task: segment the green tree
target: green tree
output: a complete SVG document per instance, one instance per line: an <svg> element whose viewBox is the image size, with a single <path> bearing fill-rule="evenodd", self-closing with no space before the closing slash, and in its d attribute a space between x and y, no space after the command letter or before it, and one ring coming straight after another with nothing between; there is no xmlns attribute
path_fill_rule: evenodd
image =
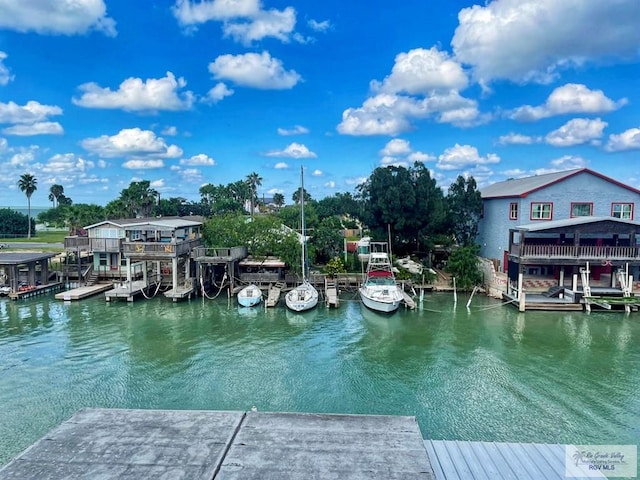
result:
<svg viewBox="0 0 640 480"><path fill-rule="evenodd" d="M340 257L334 257L326 263L325 270L326 274L330 277L334 277L336 274L343 273L347 272L345 265Z"/></svg>
<svg viewBox="0 0 640 480"><path fill-rule="evenodd" d="M478 260L479 246L475 245L468 245L454 250L449 257L446 269L456 280L456 286L463 290L470 290L475 286L480 284L482 280L482 274L480 269Z"/></svg>
<svg viewBox="0 0 640 480"><path fill-rule="evenodd" d="M59 205L59 199L63 194L64 196L64 189L62 185L57 184L53 184L50 188L48 198L52 203L54 208L58 205Z"/></svg>
<svg viewBox="0 0 640 480"><path fill-rule="evenodd" d="M458 244L464 246L468 246L474 244L478 231L478 225L482 210L482 199L481 194L478 190L474 177L463 178L460 174L455 182L450 185L447 198L451 228Z"/></svg>
<svg viewBox="0 0 640 480"><path fill-rule="evenodd" d="M279 193L275 193L273 196L273 201L276 206L276 207L281 208L285 203L285 198L283 194Z"/></svg>
<svg viewBox="0 0 640 480"><path fill-rule="evenodd" d="M248 175L246 181L249 187L250 191L250 208L251 208L250 212L252 219L254 214L254 205L257 198L257 187L262 185L262 177L260 177L258 173L254 172Z"/></svg>
<svg viewBox="0 0 640 480"><path fill-rule="evenodd" d="M314 229L310 239L309 244L312 248L315 255L315 261L324 263L332 258L341 254L344 248L344 237L342 233L342 226L340 220L335 216L331 216L322 219L317 228Z"/></svg>
<svg viewBox="0 0 640 480"><path fill-rule="evenodd" d="M300 203L300 189L296 189L296 190L292 195L292 200L296 205ZM311 202L312 201L312 197L311 196L306 189L302 189L304 193L303 192L304 197L305 205Z"/></svg>
<svg viewBox="0 0 640 480"><path fill-rule="evenodd" d="M23 235L25 230L29 230L28 222L30 221L34 223L33 219L30 220L28 216L9 208L0 209L0 235Z"/></svg>
<svg viewBox="0 0 640 480"><path fill-rule="evenodd" d="M22 192L26 195L28 202L28 238L31 238L31 215L30 200L32 195L37 189L37 180L34 175L28 173L24 173L20 178L18 182L18 186Z"/></svg>

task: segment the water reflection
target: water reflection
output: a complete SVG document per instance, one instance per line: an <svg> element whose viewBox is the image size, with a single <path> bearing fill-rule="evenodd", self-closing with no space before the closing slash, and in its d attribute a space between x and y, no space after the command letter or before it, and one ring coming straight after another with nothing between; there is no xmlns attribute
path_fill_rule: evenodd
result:
<svg viewBox="0 0 640 480"><path fill-rule="evenodd" d="M298 314L283 307L244 310L225 298L173 302L161 299L106 303L102 297L66 304L45 297L23 302L0 301L0 403L4 408L0 423L0 464L81 407L247 409L254 405L263 410L416 415L424 434L432 438L583 443L640 443L640 323L635 315L532 312L523 313L476 295L469 310L462 295L454 305L451 295L427 295L421 309L384 316L363 308L357 300L345 298L337 310L323 306Z"/></svg>

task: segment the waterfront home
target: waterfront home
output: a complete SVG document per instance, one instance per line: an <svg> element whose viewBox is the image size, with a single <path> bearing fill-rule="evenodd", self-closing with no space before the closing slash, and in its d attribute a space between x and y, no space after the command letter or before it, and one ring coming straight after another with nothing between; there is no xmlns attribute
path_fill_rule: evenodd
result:
<svg viewBox="0 0 640 480"><path fill-rule="evenodd" d="M99 279L130 279L147 275L146 261L155 262L158 275L171 275L175 284L182 276L189 276L188 265L184 269L184 275L178 271L178 263L185 263L193 249L201 244L201 230L203 222L199 217L156 217L144 218L109 220L84 227L87 236L69 236L65 238L65 250L79 254L87 251L92 257L92 261L87 268L82 271L83 280L95 281Z"/></svg>
<svg viewBox="0 0 640 480"><path fill-rule="evenodd" d="M633 221L636 215L635 206L640 204L640 191L589 169L583 168L497 182L482 189L483 213L479 223L477 242L480 247L480 256L494 260L502 272L507 272L509 263L511 231L525 225L552 229L553 221L577 219L584 217L608 217L619 220ZM614 221L608 223L596 222L592 227L596 229L619 223ZM567 223L568 231L564 231L565 241L576 239ZM547 269L531 266L532 273L537 268L538 274L544 274ZM606 235L607 231L589 232L595 236L599 234Z"/></svg>

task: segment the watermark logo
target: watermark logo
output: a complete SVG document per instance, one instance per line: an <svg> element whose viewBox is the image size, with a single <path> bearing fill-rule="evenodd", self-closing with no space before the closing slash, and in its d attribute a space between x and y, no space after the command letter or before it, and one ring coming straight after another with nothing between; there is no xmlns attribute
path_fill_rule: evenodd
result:
<svg viewBox="0 0 640 480"><path fill-rule="evenodd" d="M605 478L609 477L624 478L637 478L637 445L566 445L565 450L565 476L571 478L581 477L585 478Z"/></svg>

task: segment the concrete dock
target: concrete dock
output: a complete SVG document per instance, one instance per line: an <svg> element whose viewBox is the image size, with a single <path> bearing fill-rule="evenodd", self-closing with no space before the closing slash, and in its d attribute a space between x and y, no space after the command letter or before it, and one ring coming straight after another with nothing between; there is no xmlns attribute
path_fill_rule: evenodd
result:
<svg viewBox="0 0 640 480"><path fill-rule="evenodd" d="M114 284L95 284L97 285L85 286L76 288L66 291L55 294L55 299L59 300L68 301L75 301L83 299L112 289Z"/></svg>
<svg viewBox="0 0 640 480"><path fill-rule="evenodd" d="M242 479L344 479L348 480L381 479L430 480L434 478L420 431L414 417L250 412L234 411L179 411L87 409L82 410L53 430L0 470L0 480L117 479L225 480Z"/></svg>

